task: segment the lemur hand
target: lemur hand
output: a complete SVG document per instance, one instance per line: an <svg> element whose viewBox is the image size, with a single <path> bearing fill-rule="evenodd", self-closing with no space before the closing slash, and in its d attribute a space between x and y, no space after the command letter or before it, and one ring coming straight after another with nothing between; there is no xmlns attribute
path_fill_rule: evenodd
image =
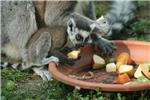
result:
<svg viewBox="0 0 150 100"><path fill-rule="evenodd" d="M59 61L66 65L70 65L70 66L74 65L75 61L74 59L69 59L66 57L62 57L58 59L61 60Z"/></svg>
<svg viewBox="0 0 150 100"><path fill-rule="evenodd" d="M98 49L102 50L102 55L111 56L112 56L114 52L116 49L116 48L112 42L103 38L101 40L100 38L97 42Z"/></svg>
<svg viewBox="0 0 150 100"><path fill-rule="evenodd" d="M92 38L94 46L95 47L99 50L100 50L101 55L108 56L112 56L116 48L112 42L101 37L92 36Z"/></svg>

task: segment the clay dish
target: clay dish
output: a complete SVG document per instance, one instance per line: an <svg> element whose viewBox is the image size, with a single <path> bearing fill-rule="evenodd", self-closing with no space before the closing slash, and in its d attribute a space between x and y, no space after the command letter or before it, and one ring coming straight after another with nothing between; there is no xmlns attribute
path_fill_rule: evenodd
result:
<svg viewBox="0 0 150 100"><path fill-rule="evenodd" d="M143 83L127 84L117 84L113 83L114 78L115 74L113 73L106 73L105 69L96 70L92 70L94 74L95 73L96 73L94 78L83 80L74 79L69 77L69 75L75 74L73 75L79 75L79 76L89 72L91 67L92 59L93 53L94 55L93 47L89 45L85 46L86 47L81 48L81 58L78 60L76 62L73 66L66 66L62 64L61 64L58 66L57 66L53 63L49 63L49 71L52 75L54 79L55 79L71 86L78 87L85 89L93 89L100 88L101 91L111 91L115 92L122 91L137 91L146 90L150 89L150 82ZM133 60L134 60L136 64L139 64L145 62L150 62L150 43L146 42L128 41L124 41L118 40L113 42L116 45L117 49L115 53L115 58L119 53L124 52L128 52Z"/></svg>

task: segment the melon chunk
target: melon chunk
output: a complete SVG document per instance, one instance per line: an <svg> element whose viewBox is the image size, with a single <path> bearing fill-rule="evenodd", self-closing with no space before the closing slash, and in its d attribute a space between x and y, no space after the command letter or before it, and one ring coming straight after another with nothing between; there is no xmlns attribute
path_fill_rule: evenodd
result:
<svg viewBox="0 0 150 100"><path fill-rule="evenodd" d="M115 80L116 83L121 83L122 84L130 81L130 76L129 78L128 74L124 73L125 74L118 75Z"/></svg>
<svg viewBox="0 0 150 100"><path fill-rule="evenodd" d="M108 63L106 66L106 72L116 72L116 67L115 63Z"/></svg>
<svg viewBox="0 0 150 100"><path fill-rule="evenodd" d="M134 70L132 65L120 65L119 70L118 68L118 73L121 74L125 73L129 75L128 76L132 77L134 74Z"/></svg>
<svg viewBox="0 0 150 100"><path fill-rule="evenodd" d="M93 67L92 65L93 69L98 69L104 67L106 63L105 64L105 60L101 57L95 54L93 56Z"/></svg>
<svg viewBox="0 0 150 100"><path fill-rule="evenodd" d="M139 77L143 76L142 71L144 73L148 73L149 71L149 70L148 66L144 64L140 64L134 74L135 79L136 78L140 78Z"/></svg>
<svg viewBox="0 0 150 100"><path fill-rule="evenodd" d="M70 52L67 54L68 58L73 59L78 59L79 55L80 55L80 51L79 50L75 50L71 52Z"/></svg>

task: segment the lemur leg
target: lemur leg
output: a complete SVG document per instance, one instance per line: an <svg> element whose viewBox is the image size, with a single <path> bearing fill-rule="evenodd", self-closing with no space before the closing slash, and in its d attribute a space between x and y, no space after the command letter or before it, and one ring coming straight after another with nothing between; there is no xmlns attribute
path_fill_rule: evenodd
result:
<svg viewBox="0 0 150 100"><path fill-rule="evenodd" d="M43 66L44 67L35 68L37 67L32 68L34 72L38 75L44 80L52 80L51 76L47 69ZM41 65L45 65L51 62L54 62L57 66L59 63L59 59L56 57L52 56L48 58L44 58L41 62L42 62Z"/></svg>
<svg viewBox="0 0 150 100"><path fill-rule="evenodd" d="M44 80L52 80L51 76L47 69L44 68L44 67L41 67L37 68L33 68L33 71L38 75Z"/></svg>
<svg viewBox="0 0 150 100"><path fill-rule="evenodd" d="M2 68L6 68L8 66L8 62L1 62L0 68L1 67Z"/></svg>
<svg viewBox="0 0 150 100"><path fill-rule="evenodd" d="M46 77L49 80L51 77L49 73L48 74L48 69L44 69L44 67L43 66L51 62L55 62L57 65L59 61L58 58L57 58L53 56L47 58L48 52L50 51L51 45L51 36L49 32L43 32L38 34L36 34L32 37L31 38L29 41L28 45L27 43L27 47L26 56L23 58L27 58L24 61L23 65L22 63L23 67L22 65L23 69L24 69L28 68L32 66L36 66L38 67L34 67L33 70L33 72L34 70L36 74L41 76L41 78L45 80Z"/></svg>
<svg viewBox="0 0 150 100"><path fill-rule="evenodd" d="M10 65L13 67L11 68L17 69L17 68L19 65L19 63L14 64Z"/></svg>
<svg viewBox="0 0 150 100"><path fill-rule="evenodd" d="M44 65L49 63L50 62L54 62L57 66L59 63L59 59L57 57L53 56L52 56L48 58L44 58L42 61L43 66Z"/></svg>

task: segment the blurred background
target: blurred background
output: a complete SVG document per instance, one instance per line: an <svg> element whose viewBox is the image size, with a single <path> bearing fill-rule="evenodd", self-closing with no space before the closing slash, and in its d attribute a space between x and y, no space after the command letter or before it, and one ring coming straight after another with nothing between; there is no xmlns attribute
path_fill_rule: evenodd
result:
<svg viewBox="0 0 150 100"><path fill-rule="evenodd" d="M135 3L136 9L134 11L134 18L127 23L125 24L124 25L123 29L122 29L118 32L113 32L113 36L112 34L111 39L125 39L134 40L149 41L150 43L150 1L148 0L146 1L140 0L136 1L134 1ZM96 16L98 19L101 15L105 15L110 9L110 4L113 2L109 1L94 1Z"/></svg>

